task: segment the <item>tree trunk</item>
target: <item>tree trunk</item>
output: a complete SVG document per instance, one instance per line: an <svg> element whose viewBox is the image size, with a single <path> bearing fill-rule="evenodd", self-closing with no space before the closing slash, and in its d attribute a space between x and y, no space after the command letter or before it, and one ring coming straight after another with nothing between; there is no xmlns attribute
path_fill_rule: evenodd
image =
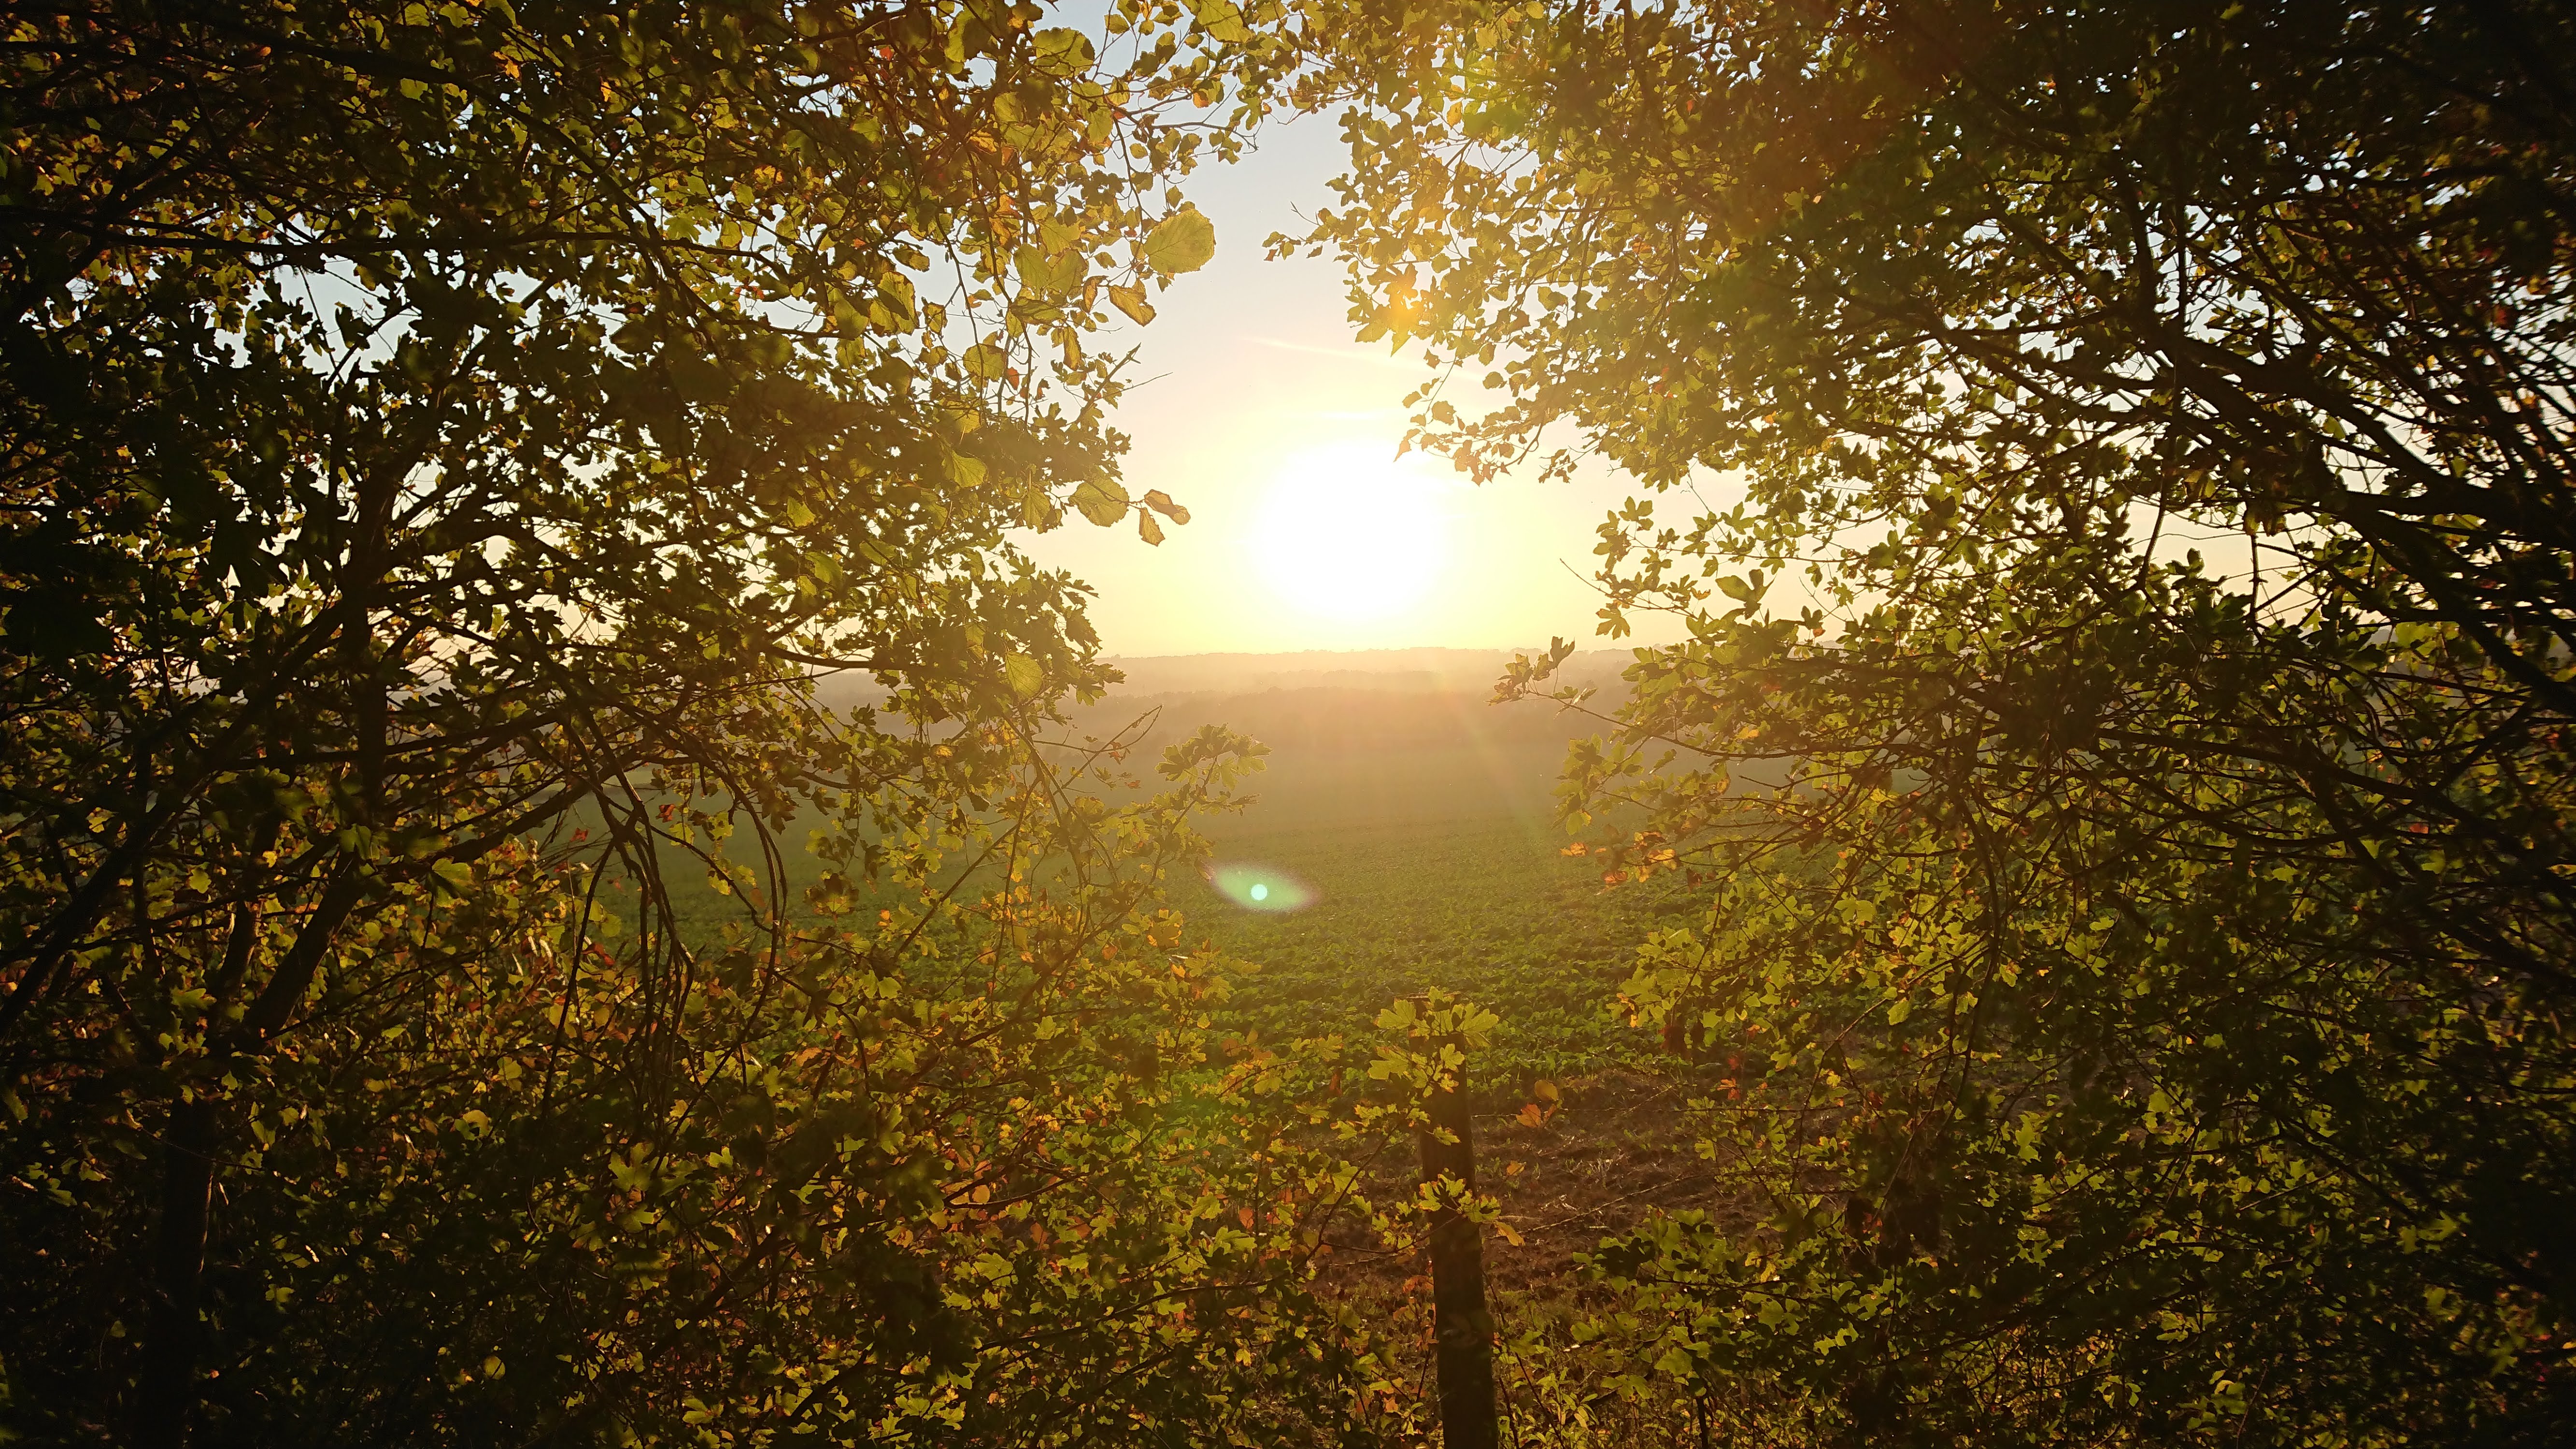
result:
<svg viewBox="0 0 2576 1449"><path fill-rule="evenodd" d="M1436 1360L1444 1449L1498 1449L1499 1430L1493 1369L1493 1323L1486 1301L1480 1228L1450 1204L1434 1210L1428 1234L1435 1315ZM1454 1176L1471 1193L1476 1184L1469 1102L1457 1083L1434 1094L1428 1108L1433 1125L1455 1136L1455 1143L1442 1143L1428 1130L1420 1136L1422 1175L1427 1183Z"/></svg>
<svg viewBox="0 0 2576 1449"><path fill-rule="evenodd" d="M170 1105L164 1132L162 1208L155 1236L148 1304L133 1406L133 1442L137 1449L183 1449L190 1437L196 1404L202 1329L201 1285L208 1232L214 1160L220 1144L219 1101L203 1094ZM345 869L326 889L315 918L287 964L294 998L298 1001L326 942L357 898ZM225 956L209 984L217 1003L228 1001L246 977L255 952L261 920L257 907L245 902L234 908ZM295 1001L270 1001L288 993L274 980L243 1024L218 1030L210 1044L218 1062L241 1046L258 1044L277 1028L262 1012L282 1020ZM276 836L273 826L262 835L263 847Z"/></svg>
<svg viewBox="0 0 2576 1449"><path fill-rule="evenodd" d="M200 1331L200 1292L216 1134L216 1102L201 1097L172 1105L165 1130L163 1204L155 1242L150 1299L135 1398L134 1443L138 1449L179 1449L187 1443L195 1403Z"/></svg>

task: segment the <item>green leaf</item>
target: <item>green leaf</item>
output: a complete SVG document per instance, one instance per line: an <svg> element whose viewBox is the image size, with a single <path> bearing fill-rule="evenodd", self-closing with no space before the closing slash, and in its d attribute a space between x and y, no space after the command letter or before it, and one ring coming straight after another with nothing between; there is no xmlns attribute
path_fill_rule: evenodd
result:
<svg viewBox="0 0 2576 1449"><path fill-rule="evenodd" d="M1036 245L1021 247L1014 256L1014 268L1026 286L1048 296L1060 296L1071 292L1083 282L1087 262L1079 250L1070 248L1052 256Z"/></svg>
<svg viewBox="0 0 2576 1449"><path fill-rule="evenodd" d="M1073 492L1071 502L1090 522L1102 527L1113 526L1124 518L1131 504L1131 500L1121 485L1112 480L1085 480Z"/></svg>
<svg viewBox="0 0 2576 1449"><path fill-rule="evenodd" d="M1044 687L1045 675L1042 665L1034 658L1024 653L1012 653L1005 659L1005 670L1010 689L1015 696L1024 699L1034 697Z"/></svg>
<svg viewBox="0 0 2576 1449"><path fill-rule="evenodd" d="M1049 28L1032 33L1030 41L1037 68L1047 74L1062 77L1078 75L1090 69L1095 58L1092 42L1081 31L1065 28Z"/></svg>
<svg viewBox="0 0 2576 1449"><path fill-rule="evenodd" d="M1252 32L1246 23L1243 9L1232 0L1192 0L1192 10L1196 19L1212 38L1227 44L1242 44L1252 39Z"/></svg>
<svg viewBox="0 0 2576 1449"><path fill-rule="evenodd" d="M1214 255L1216 239L1212 221L1191 204L1167 216L1149 232L1144 242L1145 259L1159 271L1169 275L1185 274L1202 268Z"/></svg>
<svg viewBox="0 0 2576 1449"><path fill-rule="evenodd" d="M979 379L988 382L1003 378L1009 366L1009 355L1006 349L991 342L977 342L962 355L963 363L969 373Z"/></svg>

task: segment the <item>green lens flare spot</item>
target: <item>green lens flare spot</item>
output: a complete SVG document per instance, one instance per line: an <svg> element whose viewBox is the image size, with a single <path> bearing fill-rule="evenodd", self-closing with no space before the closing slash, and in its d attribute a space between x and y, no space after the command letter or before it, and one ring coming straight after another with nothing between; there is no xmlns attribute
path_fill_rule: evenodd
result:
<svg viewBox="0 0 2576 1449"><path fill-rule="evenodd" d="M1319 893L1292 874L1267 865L1251 862L1223 862L1212 865L1206 874L1210 884L1224 899L1243 909L1268 913L1285 913L1303 909L1317 901Z"/></svg>

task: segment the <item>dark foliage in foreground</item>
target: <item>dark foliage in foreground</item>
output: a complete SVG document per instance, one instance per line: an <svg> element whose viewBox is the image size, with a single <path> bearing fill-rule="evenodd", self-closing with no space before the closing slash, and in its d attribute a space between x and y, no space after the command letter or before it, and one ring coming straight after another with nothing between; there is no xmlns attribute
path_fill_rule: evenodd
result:
<svg viewBox="0 0 2576 1449"><path fill-rule="evenodd" d="M1357 174L1318 234L1349 257L1368 333L1420 337L1504 393L1488 414L1425 390L1423 430L1476 469L1500 466L1560 418L1671 500L1740 487L1739 507L1627 506L1602 529L1607 628L1654 607L1686 617L1691 642L1651 652L1605 743L1573 761L1570 809L1640 804L1653 824L1605 844L1617 869L1711 869L1721 883L1706 929L1657 939L1630 996L1711 1072L1707 1142L1768 1213L1759 1232L1665 1220L1599 1260L1628 1303L1636 1378L1778 1435L1875 1443L2545 1443L2576 1416L2574 1209L2576 758L2576 27L2544 5L1899 4L1412 7L1386 29L1368 4L1339 25ZM1796 783L1768 800L1727 793L1730 771L1789 761Z"/></svg>
<svg viewBox="0 0 2576 1449"><path fill-rule="evenodd" d="M12 1310L0 1322L0 1438L149 1443L629 1442L735 1435L931 1442L1164 1441L1294 1420L1349 1359L1299 1305L1300 1167L1243 1107L1258 1064L1204 1072L1196 1025L1207 973L1158 902L1191 806L1222 790L1241 741L1207 733L1174 754L1172 795L1112 812L1077 790L1069 754L1041 750L1058 702L1101 683L1078 584L1029 566L1005 530L1132 517L1103 417L1116 377L1082 339L1210 251L1209 223L1161 194L1220 126L1158 126L1174 96L1261 72L1268 42L1146 41L1122 67L1029 7L482 4L132 4L8 8L0 87L0 713L0 1216ZM775 830L822 820L821 925L790 930ZM727 941L678 930L668 875L685 870L743 905ZM885 711L819 709L810 673L869 670Z"/></svg>

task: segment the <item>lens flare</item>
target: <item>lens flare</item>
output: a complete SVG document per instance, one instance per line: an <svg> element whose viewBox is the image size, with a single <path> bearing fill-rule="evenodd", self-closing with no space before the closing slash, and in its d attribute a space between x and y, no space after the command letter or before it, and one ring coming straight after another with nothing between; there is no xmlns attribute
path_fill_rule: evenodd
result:
<svg viewBox="0 0 2576 1449"><path fill-rule="evenodd" d="M1212 864L1206 875L1213 888L1231 903L1248 910L1279 913L1298 911L1316 902L1317 891L1288 872L1248 861Z"/></svg>

